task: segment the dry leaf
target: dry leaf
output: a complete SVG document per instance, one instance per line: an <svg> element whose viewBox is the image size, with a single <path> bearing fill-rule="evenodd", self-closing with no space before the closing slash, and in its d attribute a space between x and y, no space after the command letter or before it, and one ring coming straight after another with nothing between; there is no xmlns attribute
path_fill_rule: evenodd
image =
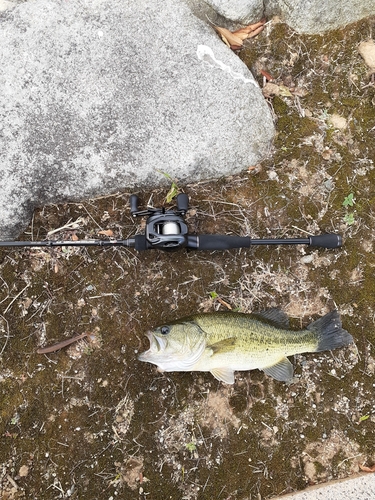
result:
<svg viewBox="0 0 375 500"><path fill-rule="evenodd" d="M273 80L273 77L266 71L262 69L260 70L260 74L266 78L266 80L271 81Z"/></svg>
<svg viewBox="0 0 375 500"><path fill-rule="evenodd" d="M99 235L104 235L110 237L112 237L114 235L113 231L109 229L110 230L103 230L98 232Z"/></svg>
<svg viewBox="0 0 375 500"><path fill-rule="evenodd" d="M360 464L359 463L359 468L362 470L360 471L372 473L375 472L375 464L371 467L363 466Z"/></svg>
<svg viewBox="0 0 375 500"><path fill-rule="evenodd" d="M257 164L255 165L249 166L247 170L248 170L249 173L256 174L262 171L262 166L261 164Z"/></svg>
<svg viewBox="0 0 375 500"><path fill-rule="evenodd" d="M230 310L232 310L232 308L230 304L229 304L219 297L217 299L219 303L226 307Z"/></svg>
<svg viewBox="0 0 375 500"><path fill-rule="evenodd" d="M303 89L294 88L296 89L291 89L284 85L279 85L268 81L262 88L262 92L265 97L279 96L290 97L296 96L301 98L307 94Z"/></svg>
<svg viewBox="0 0 375 500"><path fill-rule="evenodd" d="M235 50L242 47L243 45L243 40L235 35L230 31L228 29L216 26L215 27L216 31L220 34L223 40L228 46L234 50Z"/></svg>
<svg viewBox="0 0 375 500"><path fill-rule="evenodd" d="M287 87L283 85L279 85L279 95L286 97L292 97L292 95L288 87Z"/></svg>
<svg viewBox="0 0 375 500"><path fill-rule="evenodd" d="M269 82L267 82L262 89L262 92L265 97L269 97L280 94L280 90L279 85Z"/></svg>
<svg viewBox="0 0 375 500"><path fill-rule="evenodd" d="M239 29L233 32L225 28L214 26L216 30L220 35L223 40L232 50L237 50L243 47L243 41L248 38L252 38L258 34L264 29L265 19L264 19L259 22Z"/></svg>
<svg viewBox="0 0 375 500"><path fill-rule="evenodd" d="M258 34L264 29L264 25L266 21L265 19L264 19L259 22L255 24L249 25L233 32L233 34L239 37L243 40L254 37Z"/></svg>
<svg viewBox="0 0 375 500"><path fill-rule="evenodd" d="M308 93L308 91L306 89L298 87L293 88L291 91L294 96L301 97L305 97Z"/></svg>
<svg viewBox="0 0 375 500"><path fill-rule="evenodd" d="M74 241L78 241L79 239L77 235L76 234L72 234L71 238L73 242Z"/></svg>

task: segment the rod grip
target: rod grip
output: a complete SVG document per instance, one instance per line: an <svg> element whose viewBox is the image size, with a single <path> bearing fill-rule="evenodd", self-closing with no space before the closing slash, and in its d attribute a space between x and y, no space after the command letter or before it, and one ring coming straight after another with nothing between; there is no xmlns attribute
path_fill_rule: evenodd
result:
<svg viewBox="0 0 375 500"><path fill-rule="evenodd" d="M311 236L309 237L310 241L310 245L318 247L327 248L336 248L341 247L343 243L342 241L342 237L340 235L328 233L327 234L323 234L315 236Z"/></svg>
<svg viewBox="0 0 375 500"><path fill-rule="evenodd" d="M188 247L197 249L198 250L225 250L237 248L246 248L250 247L251 243L251 238L247 237L243 237L226 235L221 235L201 234L203 235L192 236L188 236Z"/></svg>

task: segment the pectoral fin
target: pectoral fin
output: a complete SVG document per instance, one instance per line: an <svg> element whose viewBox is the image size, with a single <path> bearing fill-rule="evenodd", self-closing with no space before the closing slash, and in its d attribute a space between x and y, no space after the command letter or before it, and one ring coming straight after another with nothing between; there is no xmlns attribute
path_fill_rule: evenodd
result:
<svg viewBox="0 0 375 500"><path fill-rule="evenodd" d="M292 363L286 358L282 358L279 362L267 368L263 368L264 373L270 376L279 381L289 381L293 378L293 374L294 370Z"/></svg>
<svg viewBox="0 0 375 500"><path fill-rule="evenodd" d="M230 337L217 342L213 344L208 345L207 348L211 350L213 355L220 352L220 353L232 351L235 348L236 340L234 337Z"/></svg>
<svg viewBox="0 0 375 500"><path fill-rule="evenodd" d="M211 374L218 380L228 384L234 384L234 371L228 368L217 368L211 370Z"/></svg>

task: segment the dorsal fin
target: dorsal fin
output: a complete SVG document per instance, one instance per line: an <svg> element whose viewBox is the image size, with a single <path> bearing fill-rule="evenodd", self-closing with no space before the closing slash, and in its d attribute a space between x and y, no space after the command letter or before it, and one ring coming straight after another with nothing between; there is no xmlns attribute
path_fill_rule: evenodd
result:
<svg viewBox="0 0 375 500"><path fill-rule="evenodd" d="M285 312L277 308L271 308L264 311L253 313L252 314L253 317L266 322L276 327L284 329L289 329L289 319Z"/></svg>

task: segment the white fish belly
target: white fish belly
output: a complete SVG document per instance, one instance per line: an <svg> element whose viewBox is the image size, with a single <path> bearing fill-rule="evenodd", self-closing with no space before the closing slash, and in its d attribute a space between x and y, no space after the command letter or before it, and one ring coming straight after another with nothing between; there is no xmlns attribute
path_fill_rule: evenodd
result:
<svg viewBox="0 0 375 500"><path fill-rule="evenodd" d="M262 353L256 354L247 354L230 353L216 354L213 356L205 356L204 353L195 365L190 369L193 371L210 371L219 368L227 368L236 371L241 371L266 368L275 364L285 357L285 354L281 353L263 354Z"/></svg>

